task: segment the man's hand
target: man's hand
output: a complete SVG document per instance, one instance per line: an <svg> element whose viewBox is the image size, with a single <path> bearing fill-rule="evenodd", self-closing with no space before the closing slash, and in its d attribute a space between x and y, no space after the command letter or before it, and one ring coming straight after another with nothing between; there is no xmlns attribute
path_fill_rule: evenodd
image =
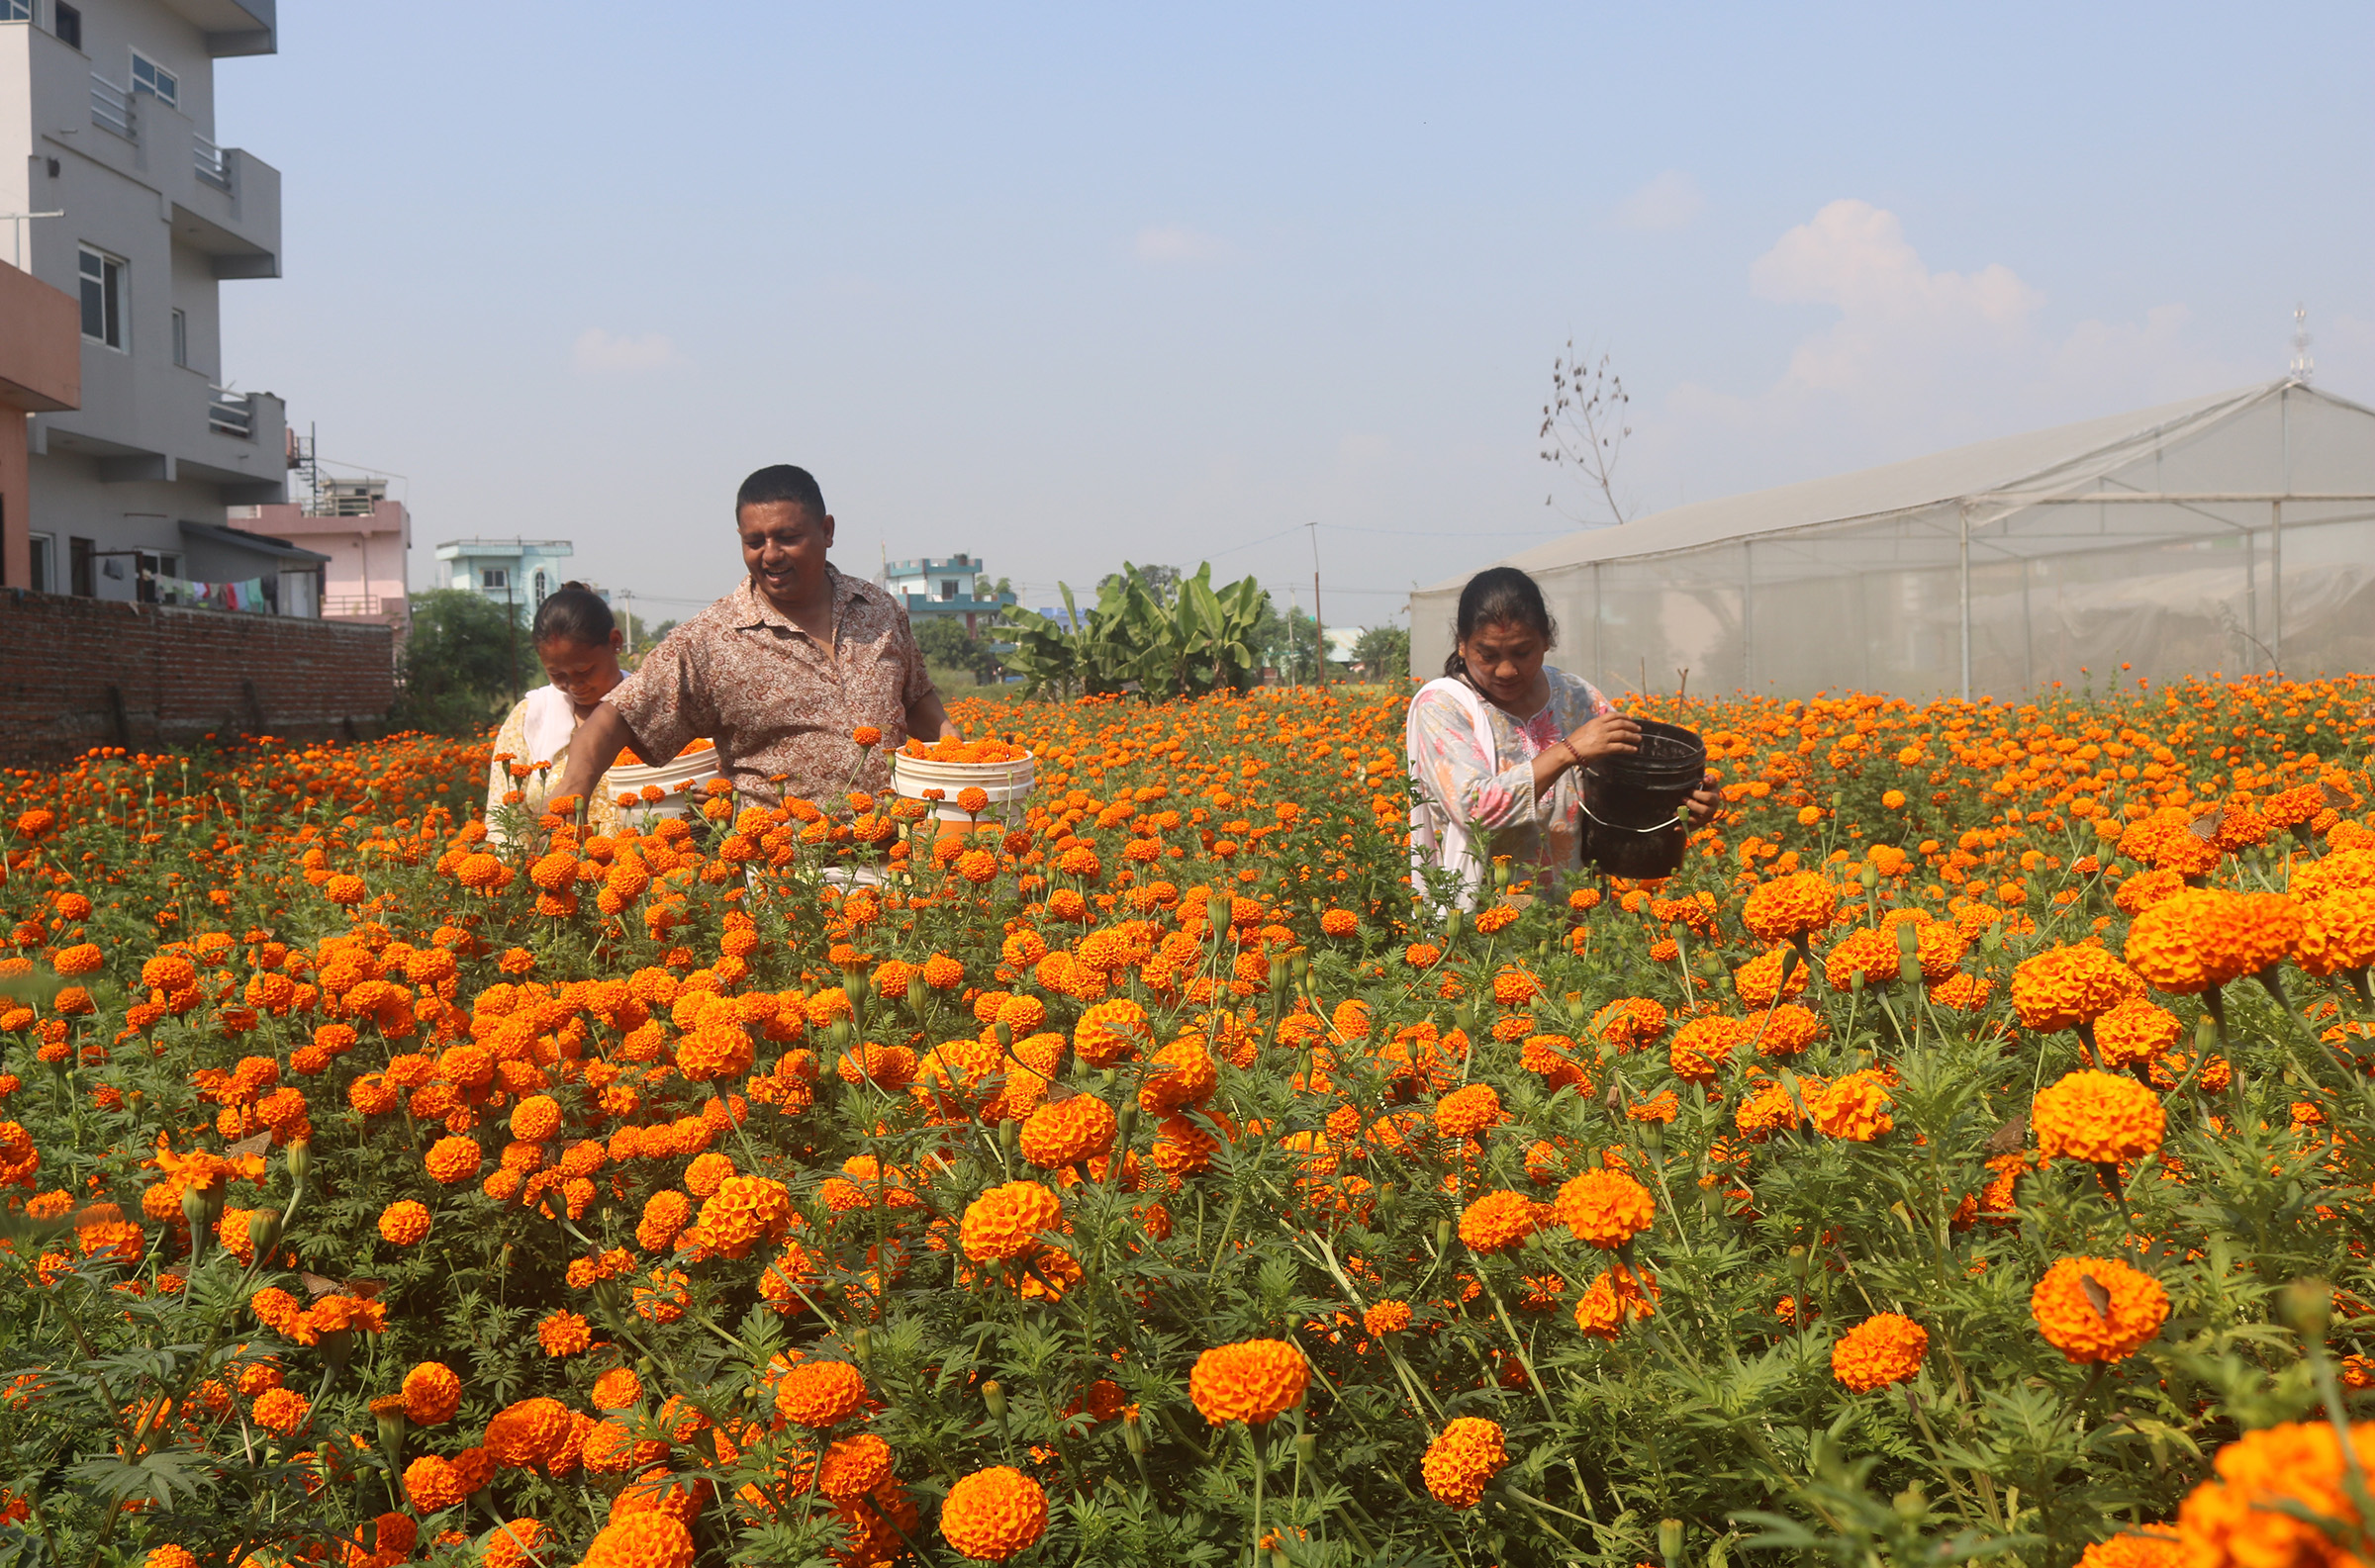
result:
<svg viewBox="0 0 2375 1568"><path fill-rule="evenodd" d="M623 718L607 702L602 703L580 724L570 739L567 763L553 790L551 798L574 797L578 802L575 814L583 822L586 803L621 748L632 749L639 758L644 755Z"/></svg>

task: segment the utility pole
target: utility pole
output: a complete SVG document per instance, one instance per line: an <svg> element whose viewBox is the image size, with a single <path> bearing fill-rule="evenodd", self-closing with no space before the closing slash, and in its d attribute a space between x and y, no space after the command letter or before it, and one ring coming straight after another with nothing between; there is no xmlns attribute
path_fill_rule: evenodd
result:
<svg viewBox="0 0 2375 1568"><path fill-rule="evenodd" d="M1321 608L1319 557L1316 546L1316 520L1308 524L1314 563L1314 609L1315 677L1320 685L1326 684L1327 672L1324 648L1324 619Z"/></svg>
<svg viewBox="0 0 2375 1568"><path fill-rule="evenodd" d="M632 589L621 589L619 593L624 628L625 652L631 657L635 647L631 607Z"/></svg>
<svg viewBox="0 0 2375 1568"><path fill-rule="evenodd" d="M518 656L518 629L514 580L518 571L516 564L505 572L506 591L509 680L512 700L515 704L521 699L520 671Z"/></svg>

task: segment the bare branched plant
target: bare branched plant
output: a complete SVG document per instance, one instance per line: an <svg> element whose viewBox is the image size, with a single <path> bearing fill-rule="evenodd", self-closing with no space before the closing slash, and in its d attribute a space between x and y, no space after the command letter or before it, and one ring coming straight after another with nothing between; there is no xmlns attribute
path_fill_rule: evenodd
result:
<svg viewBox="0 0 2375 1568"><path fill-rule="evenodd" d="M1594 363L1577 354L1570 337L1563 353L1554 358L1553 401L1544 407L1539 436L1544 444L1539 456L1555 466L1575 470L1585 482L1585 506L1577 512L1561 506L1556 491L1546 497L1546 504L1573 521L1590 525L1618 525L1628 520L1628 508L1619 499L1614 482L1624 440L1632 432L1626 414L1630 399L1606 352Z"/></svg>

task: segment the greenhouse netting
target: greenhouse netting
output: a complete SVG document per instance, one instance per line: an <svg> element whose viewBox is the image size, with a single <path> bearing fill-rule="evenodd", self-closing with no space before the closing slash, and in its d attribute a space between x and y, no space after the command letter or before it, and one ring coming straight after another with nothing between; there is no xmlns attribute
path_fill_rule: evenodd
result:
<svg viewBox="0 0 2375 1568"><path fill-rule="evenodd" d="M1561 626L1560 662L1609 691L1811 693L1852 689L1913 696L2014 694L2052 684L2279 672L2294 676L2375 671L2375 412L2292 380L1987 442L1878 469L1674 508L1620 526L1580 532L1497 562L1527 570L1542 586ZM1464 575L1411 596L1412 670L1421 680L1440 671Z"/></svg>

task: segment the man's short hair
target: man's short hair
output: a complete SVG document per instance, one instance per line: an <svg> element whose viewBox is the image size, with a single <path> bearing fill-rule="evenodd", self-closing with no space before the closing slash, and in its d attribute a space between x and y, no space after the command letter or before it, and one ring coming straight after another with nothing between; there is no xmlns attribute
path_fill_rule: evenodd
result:
<svg viewBox="0 0 2375 1568"><path fill-rule="evenodd" d="M738 490L735 507L737 518L744 507L775 503L789 503L808 508L820 519L828 513L817 482L807 470L790 464L777 464L760 469L748 476Z"/></svg>

